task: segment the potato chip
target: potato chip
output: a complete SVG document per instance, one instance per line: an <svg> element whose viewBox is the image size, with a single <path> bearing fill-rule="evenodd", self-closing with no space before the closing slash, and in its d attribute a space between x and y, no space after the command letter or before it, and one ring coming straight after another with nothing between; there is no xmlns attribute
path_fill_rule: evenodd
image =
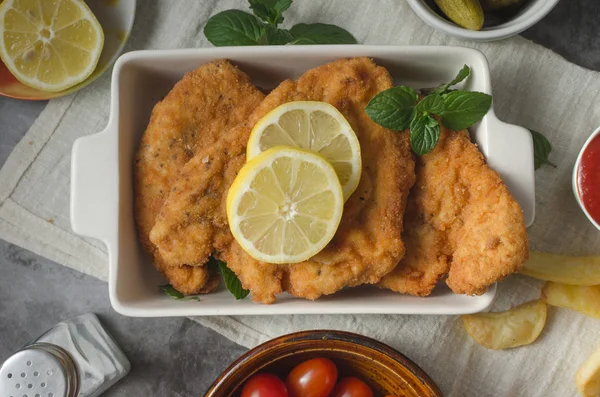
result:
<svg viewBox="0 0 600 397"><path fill-rule="evenodd" d="M528 276L546 281L551 281L564 284L589 286L592 285L600 285L600 256L569 256L537 252L530 252L529 259L520 271L520 273Z"/></svg>
<svg viewBox="0 0 600 397"><path fill-rule="evenodd" d="M596 397L600 395L600 348L598 348L578 370L575 377L576 386L580 394L585 397Z"/></svg>
<svg viewBox="0 0 600 397"><path fill-rule="evenodd" d="M489 349L498 350L516 347L532 343L537 339L545 325L547 312L546 305L542 300L536 300L518 306L504 312L488 313L481 313L462 316L463 322L466 329L470 336L479 344Z"/></svg>
<svg viewBox="0 0 600 397"><path fill-rule="evenodd" d="M542 290L542 299L548 304L553 306L571 309L591 317L600 318L600 285L596 286L579 286L569 285L551 282L546 282Z"/></svg>

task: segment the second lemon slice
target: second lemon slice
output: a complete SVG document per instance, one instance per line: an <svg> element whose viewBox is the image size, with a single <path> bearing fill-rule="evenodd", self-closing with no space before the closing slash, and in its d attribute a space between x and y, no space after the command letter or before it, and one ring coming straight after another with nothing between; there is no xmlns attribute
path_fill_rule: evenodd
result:
<svg viewBox="0 0 600 397"><path fill-rule="evenodd" d="M229 225L233 235L240 245L249 255L258 260L271 263L297 263L310 258L322 250L333 237L341 219L344 203L342 189L334 169L327 161L320 156L306 151L288 147L279 146L265 151L245 164L234 181L228 193L226 206Z"/></svg>
<svg viewBox="0 0 600 397"><path fill-rule="evenodd" d="M258 122L253 129L247 145L247 159L251 159L270 148L282 145L300 148L319 154L329 161L335 170L341 183L345 199L349 197L357 187L359 182L362 168L360 146L357 136L348 122L340 112L333 106L325 102L305 101L298 101L284 104L271 111Z"/></svg>

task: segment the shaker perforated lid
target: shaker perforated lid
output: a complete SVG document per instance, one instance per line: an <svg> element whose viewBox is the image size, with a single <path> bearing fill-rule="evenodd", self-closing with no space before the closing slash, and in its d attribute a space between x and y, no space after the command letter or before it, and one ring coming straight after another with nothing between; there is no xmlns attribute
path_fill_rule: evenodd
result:
<svg viewBox="0 0 600 397"><path fill-rule="evenodd" d="M77 368L68 353L60 347L52 344L44 343L36 343L19 351L6 360L0 369L0 396L13 397L74 397L78 394L79 382Z"/></svg>

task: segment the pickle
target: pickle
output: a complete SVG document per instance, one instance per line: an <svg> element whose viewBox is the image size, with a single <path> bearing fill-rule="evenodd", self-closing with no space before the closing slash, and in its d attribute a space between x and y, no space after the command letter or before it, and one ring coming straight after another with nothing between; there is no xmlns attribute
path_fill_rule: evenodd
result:
<svg viewBox="0 0 600 397"><path fill-rule="evenodd" d="M455 23L462 27L472 30L479 30L482 28L484 21L484 14L479 0L435 0L435 2L446 16Z"/></svg>
<svg viewBox="0 0 600 397"><path fill-rule="evenodd" d="M512 6L518 5L524 1L522 0L480 0L481 6L484 11L493 11Z"/></svg>

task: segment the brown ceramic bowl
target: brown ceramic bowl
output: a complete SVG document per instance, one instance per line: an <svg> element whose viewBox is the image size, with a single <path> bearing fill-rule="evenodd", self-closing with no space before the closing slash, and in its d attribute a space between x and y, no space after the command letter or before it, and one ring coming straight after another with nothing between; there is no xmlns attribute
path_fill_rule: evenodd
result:
<svg viewBox="0 0 600 397"><path fill-rule="evenodd" d="M206 393L204 397L235 397L240 395L243 384L253 375L259 372L271 372L284 379L294 366L308 359L319 357L325 357L334 361L338 368L340 378L349 375L356 376L368 383L375 392L375 397L390 395L401 397L441 397L442 393L428 375L407 357L388 346L373 339L361 335L339 331L318 330L294 333L271 340L251 350L242 356L223 372Z"/></svg>

